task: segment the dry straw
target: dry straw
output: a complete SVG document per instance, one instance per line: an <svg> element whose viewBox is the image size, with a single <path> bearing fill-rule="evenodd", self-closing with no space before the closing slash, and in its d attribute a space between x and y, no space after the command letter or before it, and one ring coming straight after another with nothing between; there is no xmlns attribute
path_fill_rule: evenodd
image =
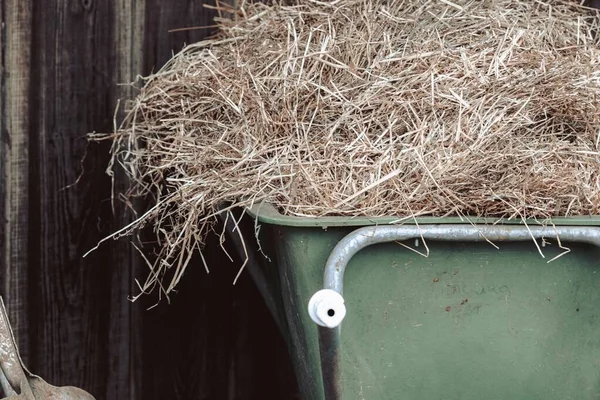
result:
<svg viewBox="0 0 600 400"><path fill-rule="evenodd" d="M152 207L114 237L129 234L148 224L154 226L161 251L151 265L153 273L142 289L149 290L167 275L170 281L160 285L162 293L172 290L223 204L245 206L264 201L272 202L284 214L300 216L376 216L455 215L532 218L600 213L600 51L594 33L598 26L597 13L572 1L532 0L336 0L332 2L300 0L295 5L242 3L234 20L218 19L219 34L213 39L188 46L157 73L147 78L124 123L112 135L95 137L113 139L113 165L120 164L133 182L127 197L152 195Z"/></svg>

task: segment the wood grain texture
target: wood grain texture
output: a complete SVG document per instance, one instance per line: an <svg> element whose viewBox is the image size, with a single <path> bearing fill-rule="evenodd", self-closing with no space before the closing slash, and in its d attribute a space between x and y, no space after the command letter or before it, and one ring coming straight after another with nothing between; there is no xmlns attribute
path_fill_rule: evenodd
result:
<svg viewBox="0 0 600 400"><path fill-rule="evenodd" d="M134 274L139 268L139 259L127 241L122 241L111 245L111 263L115 265L127 265L129 268L118 268L112 275L111 283L109 333L108 342L113 349L109 363L109 371L107 379L107 398L135 398L141 396L143 388L140 368L143 360L141 336L142 332L142 311L139 305L132 305L126 298L125 294L131 294L134 290ZM115 81L123 84L134 81L136 77L143 69L143 49L140 44L144 41L146 0L114 0L113 48L117 50L114 64L111 69ZM127 213L123 203L113 203L115 217L110 230L115 231L130 221L131 215ZM131 85L120 85L118 90L114 91L111 100L112 104L117 104L120 99L131 99L136 95ZM114 183L115 191L122 192L126 190L128 183L123 175L116 175Z"/></svg>
<svg viewBox="0 0 600 400"><path fill-rule="evenodd" d="M212 33L211 29L204 28L214 24L213 18L217 15L213 10L205 8L204 4L214 4L214 1L183 0L174 1L152 0L146 0L146 24L147 28L144 43L144 61L145 73L155 72L171 58L174 52L178 52L184 45L202 40ZM169 32L173 30L180 30L175 32Z"/></svg>
<svg viewBox="0 0 600 400"><path fill-rule="evenodd" d="M131 38L122 41L119 28L129 34L132 20L119 26L116 17L126 14L111 2L85 0L77 1L48 0L35 2L32 29L32 47L34 51L31 67L32 91L30 99L32 110L28 135L31 145L29 214L32 228L29 232L30 249L30 303L34 312L29 334L33 349L29 367L53 384L80 386L99 398L131 398L129 390L132 384L130 369L132 344L129 339L131 331L131 309L126 297L129 292L131 261L130 250L113 243L102 251L85 258L81 256L110 230L111 213L109 200L110 182L105 175L106 149L93 149L83 171L80 162L86 151L87 143L85 135L92 130L111 130L113 108L123 89L116 84L129 77L132 67ZM83 172L81 183L72 186Z"/></svg>
<svg viewBox="0 0 600 400"><path fill-rule="evenodd" d="M146 271L128 240L106 242L86 258L81 257L100 240L132 219L123 202L111 202L112 179L104 173L108 162L108 143L87 145L87 132L111 132L116 102L134 97L136 88L125 84L159 69L182 45L203 39L211 31L199 29L168 33L172 29L210 25L213 15L199 0L0 0L0 140L0 287L27 367L52 384L80 386L98 399L219 399L290 398L296 391L284 343L248 275L235 288L231 284L240 263L226 262L215 240L206 254L216 268L208 277L200 263L190 269L173 301L147 311L156 299L146 298L132 304L127 297L136 293L135 278L144 279ZM123 175L113 176L116 191L128 187Z"/></svg>
<svg viewBox="0 0 600 400"><path fill-rule="evenodd" d="M28 0L5 0L0 7L2 45L0 50L1 70L0 117L0 207L1 211L0 250L0 281L3 292L9 304L8 314L23 358L27 360L30 353L28 332L29 326L29 288L28 284L29 260L29 215L28 211L29 193L29 136L22 133L29 131L29 121L31 80L29 70L31 63L31 36L32 2Z"/></svg>

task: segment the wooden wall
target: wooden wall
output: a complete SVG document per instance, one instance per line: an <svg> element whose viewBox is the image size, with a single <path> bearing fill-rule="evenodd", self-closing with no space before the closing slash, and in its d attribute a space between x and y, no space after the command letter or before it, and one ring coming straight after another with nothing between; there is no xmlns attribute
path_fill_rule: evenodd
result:
<svg viewBox="0 0 600 400"><path fill-rule="evenodd" d="M122 204L117 203L114 215L110 203L110 178L104 173L108 158L107 144L86 146L86 132L110 132L116 102L136 94L132 86L118 86L159 68L181 45L202 39L210 31L197 30L169 33L169 29L210 25L213 14L197 0L0 0L0 293L4 298L24 361L32 371L53 384L79 386L100 399L216 399L291 398L296 391L285 346L247 275L235 288L231 284L237 267L215 251L209 255L215 268L208 277L201 266L191 269L170 305L163 303L147 312L154 298L132 303L126 298L135 292L134 277L143 278L145 272L127 240L106 243L85 259L81 256L107 234L126 223L128 217ZM117 187L124 188L124 178L116 176Z"/></svg>

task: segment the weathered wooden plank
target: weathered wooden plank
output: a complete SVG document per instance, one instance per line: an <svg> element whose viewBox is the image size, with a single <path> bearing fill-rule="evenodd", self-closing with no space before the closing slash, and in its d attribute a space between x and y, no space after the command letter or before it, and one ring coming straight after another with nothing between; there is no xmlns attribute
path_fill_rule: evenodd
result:
<svg viewBox="0 0 600 400"><path fill-rule="evenodd" d="M32 282L37 295L32 301L36 310L35 327L30 333L34 341L35 357L29 367L53 384L79 386L98 396L105 383L96 381L105 373L105 356L98 349L106 346L105 332L101 332L102 301L108 300L98 291L109 289L106 280L98 277L90 260L80 262L82 246L88 243L83 199L90 195L91 187L67 188L78 178L79 163L85 148L84 134L90 119L89 107L91 91L98 86L90 82L97 73L106 69L106 62L96 54L107 56L106 47L92 50L95 24L108 21L105 10L97 9L95 17L79 2L46 1L43 9L36 7L33 26L35 55L31 72L36 85L35 107L31 114L32 128L30 133L34 155L31 167L33 180L38 180L31 198L31 212L36 230L32 230L30 239L38 250L31 256ZM95 278L95 287L86 283Z"/></svg>
<svg viewBox="0 0 600 400"><path fill-rule="evenodd" d="M0 281L3 295L8 308L9 317L24 360L29 358L28 322L29 318L28 263L30 250L28 241L29 219L28 209L29 193L29 120L31 82L29 72L31 56L31 32L32 0L4 0L0 6L1 36L1 45L0 54L1 64L0 127L0 208L2 213L0 235Z"/></svg>
<svg viewBox="0 0 600 400"><path fill-rule="evenodd" d="M147 0L147 26L144 44L144 73L156 72L162 65L172 57L173 53L178 51L186 44L190 44L201 40L212 33L212 29L205 28L215 24L213 20L215 14L214 10L206 8L205 4L214 5L215 1L181 0L167 2L159 0Z"/></svg>
<svg viewBox="0 0 600 400"><path fill-rule="evenodd" d="M85 164L86 169L78 184L71 187L81 172L80 162L87 150L86 133L93 130L108 131L112 128L112 114L117 99L127 94L125 88L116 84L131 80L131 71L137 68L133 40L133 28L140 20L139 13L136 21L135 0L121 2L48 0L34 9L32 46L34 50L31 71L35 89L32 93L31 128L29 134L31 154L30 211L32 229L29 234L30 246L35 250L30 255L30 290L36 292L29 301L36 312L32 317L33 325L29 332L33 345L31 368L53 384L80 386L99 398L130 399L136 383L131 376L133 358L139 358L131 338L138 326L127 298L130 293L132 257L130 248L114 242L85 259L81 256L113 228L106 222L113 220L109 199L111 181L104 176L108 148L93 148Z"/></svg>
<svg viewBox="0 0 600 400"><path fill-rule="evenodd" d="M139 263L139 258L129 243L122 241L111 245L113 265L120 265L113 271L111 283L109 344L112 348L108 374L107 398L112 399L141 398L142 380L140 367L142 363L141 342L142 324L141 304L132 305L126 297L135 292L134 282L136 267ZM116 51L116 62L113 68L114 80L121 83L133 82L142 69L143 42L145 31L146 0L116 0L114 4L113 46ZM113 232L128 223L131 218L123 204L113 203L115 212L112 227ZM135 95L133 88L127 84L113 89L112 104L116 105L120 99L132 99ZM116 174L114 184L115 191L120 192L126 190L128 183L122 174Z"/></svg>

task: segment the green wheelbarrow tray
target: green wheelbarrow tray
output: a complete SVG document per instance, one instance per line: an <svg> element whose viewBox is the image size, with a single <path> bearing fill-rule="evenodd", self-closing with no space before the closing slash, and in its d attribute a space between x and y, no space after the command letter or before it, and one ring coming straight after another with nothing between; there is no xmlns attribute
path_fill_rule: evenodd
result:
<svg viewBox="0 0 600 400"><path fill-rule="evenodd" d="M261 205L248 210L239 228L243 230L243 246L250 259L248 266L286 338L304 400L397 399L600 399L600 249L600 217L558 218L553 220L554 226L525 225L517 222L476 219L470 222L456 218L420 218L399 224L391 218L300 218L280 215L272 206ZM323 288L340 294L337 300L330 297L311 306L323 309L312 311L319 325L312 320L307 309L311 298ZM259 240L255 249L251 245L255 232Z"/></svg>

